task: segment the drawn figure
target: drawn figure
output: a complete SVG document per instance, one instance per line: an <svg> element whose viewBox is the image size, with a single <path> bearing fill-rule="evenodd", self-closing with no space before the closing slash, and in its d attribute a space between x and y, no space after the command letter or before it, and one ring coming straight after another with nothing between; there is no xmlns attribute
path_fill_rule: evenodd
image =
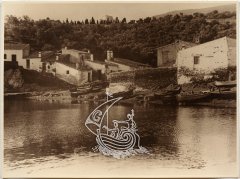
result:
<svg viewBox="0 0 240 179"><path fill-rule="evenodd" d="M124 120L113 120L113 127L111 130L108 126L108 110L117 102L122 99L122 97L114 98L109 100L108 97L111 97L109 93L107 93L107 101L98 106L88 117L85 123L85 125L89 130L91 132L96 136L96 141L98 145L96 148L105 155L112 156L116 158L122 158L130 155L134 155L137 153L148 153L147 149L141 146L140 145L140 137L137 133L137 127L135 121L133 120L134 114L134 110L132 109L130 114L126 114L128 119Z"/></svg>

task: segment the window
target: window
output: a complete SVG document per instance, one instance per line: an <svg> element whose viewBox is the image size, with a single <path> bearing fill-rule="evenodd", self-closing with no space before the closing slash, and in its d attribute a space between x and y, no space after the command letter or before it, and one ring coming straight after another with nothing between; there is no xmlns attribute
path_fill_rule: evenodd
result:
<svg viewBox="0 0 240 179"><path fill-rule="evenodd" d="M163 51L162 54L163 63L165 63L169 61L169 51Z"/></svg>
<svg viewBox="0 0 240 179"><path fill-rule="evenodd" d="M67 69L66 74L69 74L69 70L68 71Z"/></svg>
<svg viewBox="0 0 240 179"><path fill-rule="evenodd" d="M199 64L199 56L194 56L194 65Z"/></svg>
<svg viewBox="0 0 240 179"><path fill-rule="evenodd" d="M16 62L17 59L16 54L13 54L12 57L12 62Z"/></svg>
<svg viewBox="0 0 240 179"><path fill-rule="evenodd" d="M4 55L4 59L7 59L7 55L5 53Z"/></svg>
<svg viewBox="0 0 240 179"><path fill-rule="evenodd" d="M48 69L50 69L50 65L48 65Z"/></svg>

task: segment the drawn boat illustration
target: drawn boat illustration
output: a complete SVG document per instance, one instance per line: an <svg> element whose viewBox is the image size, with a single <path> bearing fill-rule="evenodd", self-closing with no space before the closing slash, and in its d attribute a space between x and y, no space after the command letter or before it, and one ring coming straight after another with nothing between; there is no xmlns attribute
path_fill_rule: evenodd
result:
<svg viewBox="0 0 240 179"><path fill-rule="evenodd" d="M120 100L123 98L119 97L108 100L111 95L107 94L107 101L98 106L88 117L84 125L89 129L89 131L96 136L96 143L97 141L99 151L105 154L106 153L109 155L122 155L125 151L125 153L131 151L130 153L133 151L140 153L146 153L147 150L143 147L140 146L140 137L137 133L137 127L135 122L133 119L134 115L134 111L132 108L131 113L127 114L127 120L112 120L113 128L109 128L108 116L108 112L111 107Z"/></svg>

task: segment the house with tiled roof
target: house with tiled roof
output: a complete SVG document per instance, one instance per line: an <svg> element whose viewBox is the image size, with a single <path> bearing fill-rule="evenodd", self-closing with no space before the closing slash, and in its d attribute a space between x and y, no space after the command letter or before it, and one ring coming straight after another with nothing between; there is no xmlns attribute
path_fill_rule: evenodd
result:
<svg viewBox="0 0 240 179"><path fill-rule="evenodd" d="M211 72L213 72L217 69L227 69L230 67L236 67L236 39L234 39L227 37L223 37L218 39L217 39L192 47L179 51L177 57L176 65L178 69L178 77L179 75L178 82L181 83L185 83L190 80L185 76L181 74L179 74L183 71L180 69L187 69L196 73L203 73L207 75L211 74Z"/></svg>
<svg viewBox="0 0 240 179"><path fill-rule="evenodd" d="M111 72L130 71L139 69L150 68L150 65L137 62L128 59L118 58L114 58L113 56L113 52L111 51L107 51L107 59L104 61L109 64L110 64L108 70L111 74ZM113 66L110 66L111 65Z"/></svg>
<svg viewBox="0 0 240 179"><path fill-rule="evenodd" d="M12 62L16 63L17 62L19 66L23 66L23 68L26 68L26 59L29 55L30 51L30 47L29 44L15 43L5 43L4 46L4 61Z"/></svg>
<svg viewBox="0 0 240 179"><path fill-rule="evenodd" d="M76 56L71 55L73 54L71 53L62 52L65 53L58 56L57 55L57 59L55 62L55 74L58 78L63 80L71 84L78 86L87 82L91 82L92 80L92 69L84 64L81 58L79 59L78 55L77 54L79 53L72 53Z"/></svg>
<svg viewBox="0 0 240 179"><path fill-rule="evenodd" d="M174 43L168 44L157 48L157 66L160 67L170 67L174 66L176 62L177 56L178 51L191 47L196 46L197 44L190 42L188 42L180 40L176 40Z"/></svg>

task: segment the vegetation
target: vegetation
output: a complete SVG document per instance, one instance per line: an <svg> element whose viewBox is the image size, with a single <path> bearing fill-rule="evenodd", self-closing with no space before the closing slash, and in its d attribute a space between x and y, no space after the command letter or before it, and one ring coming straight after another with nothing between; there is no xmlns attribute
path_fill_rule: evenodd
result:
<svg viewBox="0 0 240 179"><path fill-rule="evenodd" d="M52 20L48 18L35 21L26 16L20 18L12 16L6 16L5 31L5 40L26 43L30 43L32 50L59 50L65 46L76 49L82 49L86 48L91 50L95 57L95 59L102 60L106 59L106 51L111 48L114 52L114 56L131 59L135 61L147 63L152 65L156 63L156 48L173 42L177 39L192 42L199 38L201 43L225 36L236 38L236 26L235 22L229 22L221 23L216 19L223 18L236 18L236 14L228 12L220 13L214 11L211 13L206 14L196 13L189 15L178 14L176 15L167 15L158 19L149 17L137 20L118 19L117 16L113 21L105 20L96 20L93 18L82 21L74 21L67 19L62 22L58 20ZM215 19L209 22L207 19Z"/></svg>

